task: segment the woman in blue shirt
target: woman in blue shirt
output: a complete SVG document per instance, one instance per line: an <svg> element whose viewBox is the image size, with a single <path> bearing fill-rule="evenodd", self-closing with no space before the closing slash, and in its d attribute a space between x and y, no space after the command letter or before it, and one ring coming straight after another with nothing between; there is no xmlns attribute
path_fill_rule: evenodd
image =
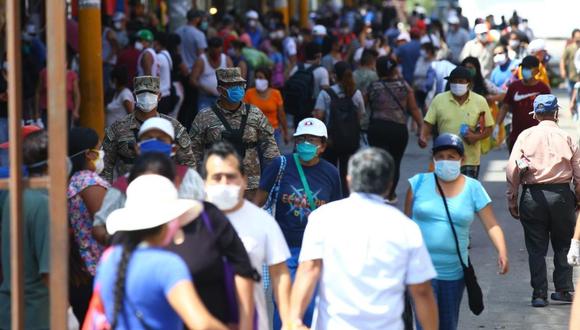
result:
<svg viewBox="0 0 580 330"><path fill-rule="evenodd" d="M442 199L438 191L436 180L438 180L447 201L453 224L456 230L463 262L467 265L470 227L477 213L498 253L498 265L500 274L508 273L509 265L503 232L497 222L491 206L491 199L479 181L460 174L460 169L464 157L464 147L460 138L452 134L442 134L433 143L433 157L435 165L435 175L431 173L420 173L409 179L410 185L405 202L405 213L419 225L438 276L431 282L438 302L440 330L453 330L457 329L461 301L464 289L463 269L458 256L454 237Z"/></svg>

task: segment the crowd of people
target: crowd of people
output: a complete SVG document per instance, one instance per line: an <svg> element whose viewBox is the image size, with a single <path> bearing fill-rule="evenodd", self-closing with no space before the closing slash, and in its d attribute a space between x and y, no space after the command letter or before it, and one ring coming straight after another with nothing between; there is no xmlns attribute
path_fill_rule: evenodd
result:
<svg viewBox="0 0 580 330"><path fill-rule="evenodd" d="M506 274L510 267L505 237L492 208L492 201L479 179L481 158L492 149L507 144L510 155L507 170L509 212L523 224L529 258L533 307L548 306L548 283L545 259L550 241L555 254L553 301L573 302L572 266L580 264L580 226L575 229L575 209L580 200L580 153L577 142L557 125L559 105L549 86L558 79L552 71L545 40L535 38L532 30L517 13L497 24L493 16L477 19L471 26L459 8L450 8L443 21L430 16L418 5L408 15L393 1L356 8L325 6L311 16L308 28L293 21L287 26L279 13L221 13L219 17L194 9L186 13L186 24L171 31L140 5L104 18L102 38L104 84L106 102L104 139L94 129L79 126L82 96L78 84L78 54L69 40L66 82L68 121L69 300L74 315L84 329L368 329L458 329L461 302L466 290L471 311L479 315L484 305L469 256L470 226L478 215L497 253L498 274ZM46 125L47 105L46 53L41 34L31 24L23 34L24 164L29 177L47 174L48 139ZM24 194L26 328L49 328L49 200L46 191L29 189ZM1 252L0 329L10 328L10 213L6 191L2 193ZM431 144L432 165L409 179L403 210L397 210L401 164L411 134L415 134L421 149ZM560 75L566 80L573 101L569 110L575 115L580 85L580 31L574 30L561 61ZM7 65L5 61L0 76L0 143L0 165L7 166Z"/></svg>

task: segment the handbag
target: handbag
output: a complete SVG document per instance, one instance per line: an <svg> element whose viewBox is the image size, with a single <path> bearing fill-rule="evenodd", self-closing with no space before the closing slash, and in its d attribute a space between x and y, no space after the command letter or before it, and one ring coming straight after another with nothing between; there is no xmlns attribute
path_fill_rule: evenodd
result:
<svg viewBox="0 0 580 330"><path fill-rule="evenodd" d="M474 268L468 256L468 262L467 266L463 261L461 254L457 235L448 206L446 198L435 173L434 172L435 181L439 192L442 198L445 208L448 220L450 224L453 234L457 253L463 270L465 286L468 294L469 307L473 314L480 315L484 309L483 296L481 288L478 284Z"/></svg>
<svg viewBox="0 0 580 330"><path fill-rule="evenodd" d="M266 202L263 207L264 210L274 217L275 217L276 213L276 206L278 199L281 182L283 176L286 168L287 160L285 156L280 156L281 162L278 171L277 175L276 180L268 195L268 198Z"/></svg>

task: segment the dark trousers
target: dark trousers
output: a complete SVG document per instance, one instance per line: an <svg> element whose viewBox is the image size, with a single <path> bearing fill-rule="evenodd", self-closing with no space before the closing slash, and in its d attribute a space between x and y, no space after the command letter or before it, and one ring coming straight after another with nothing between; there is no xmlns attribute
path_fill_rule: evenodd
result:
<svg viewBox="0 0 580 330"><path fill-rule="evenodd" d="M79 323L82 327L89 306L90 300L92 296L93 290L93 283L94 279L91 275L87 280L87 282L82 284L76 285L69 283L69 302L72 308L73 312Z"/></svg>
<svg viewBox="0 0 580 330"><path fill-rule="evenodd" d="M345 198L349 196L349 190L348 185L346 179L347 174L348 162L353 153L338 153L336 150L329 146L325 151L322 156L326 160L337 167L339 171L341 182L342 194Z"/></svg>
<svg viewBox="0 0 580 330"><path fill-rule="evenodd" d="M162 97L158 103L158 107L157 109L159 113L167 115L173 111L173 109L170 95Z"/></svg>
<svg viewBox="0 0 580 330"><path fill-rule="evenodd" d="M178 114L178 120L186 129L189 133L190 128L195 117L198 111L197 106L198 90L190 85L189 76L183 78L182 82L184 89L184 99Z"/></svg>
<svg viewBox="0 0 580 330"><path fill-rule="evenodd" d="M461 174L465 175L474 179L478 180L480 166L478 165L465 165L461 167Z"/></svg>
<svg viewBox="0 0 580 330"><path fill-rule="evenodd" d="M546 298L548 290L547 273L545 260L550 240L554 253L554 267L553 280L556 291L573 291L572 268L567 262L567 254L569 250L570 241L573 235L575 224L575 197L568 184L539 184L535 185L524 185L519 208L521 222L523 226L525 237L525 242L529 258L529 265L533 290L533 296Z"/></svg>
<svg viewBox="0 0 580 330"><path fill-rule="evenodd" d="M394 197L400 174L400 166L408 141L408 131L406 125L393 122L374 119L372 119L368 131L368 138L370 146L383 149L390 153L394 160L395 164L395 174L389 197L390 198Z"/></svg>

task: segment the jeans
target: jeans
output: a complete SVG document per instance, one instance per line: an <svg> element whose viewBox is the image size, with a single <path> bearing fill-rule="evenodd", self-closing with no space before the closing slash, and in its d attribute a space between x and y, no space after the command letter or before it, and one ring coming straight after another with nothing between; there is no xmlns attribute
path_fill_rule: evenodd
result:
<svg viewBox="0 0 580 330"><path fill-rule="evenodd" d="M548 288L547 271L545 259L550 241L554 252L554 265L553 280L556 291L574 291L572 279L572 267L567 264L567 256L576 221L575 212L575 197L568 184L539 184L535 185L524 185L519 207L520 219L524 230L526 247L528 254L531 279L531 285L533 289L533 297L547 298Z"/></svg>
<svg viewBox="0 0 580 330"><path fill-rule="evenodd" d="M8 141L8 118L0 118L0 143L4 143L4 142ZM0 149L0 166L9 166L8 149Z"/></svg>
<svg viewBox="0 0 580 330"><path fill-rule="evenodd" d="M463 278L456 280L439 280L433 279L431 282L438 307L439 319L439 330L456 330L458 326L459 315L462 297L465 287L465 283ZM417 330L423 330L416 317L416 326Z"/></svg>
<svg viewBox="0 0 580 330"><path fill-rule="evenodd" d="M197 105L198 113L200 112L204 109L212 107L216 102L218 98L217 96L209 95L201 93L198 96L198 100Z"/></svg>
<svg viewBox="0 0 580 330"><path fill-rule="evenodd" d="M299 262L300 247L290 247L291 257L286 261L291 277L292 282L294 281ZM315 299L317 295L318 289L318 285L314 292L312 299L307 308L303 316L303 324L310 328L312 321L313 314L315 306ZM274 304L274 315L273 330L281 330L282 324L279 316L279 312L277 308L276 304Z"/></svg>

